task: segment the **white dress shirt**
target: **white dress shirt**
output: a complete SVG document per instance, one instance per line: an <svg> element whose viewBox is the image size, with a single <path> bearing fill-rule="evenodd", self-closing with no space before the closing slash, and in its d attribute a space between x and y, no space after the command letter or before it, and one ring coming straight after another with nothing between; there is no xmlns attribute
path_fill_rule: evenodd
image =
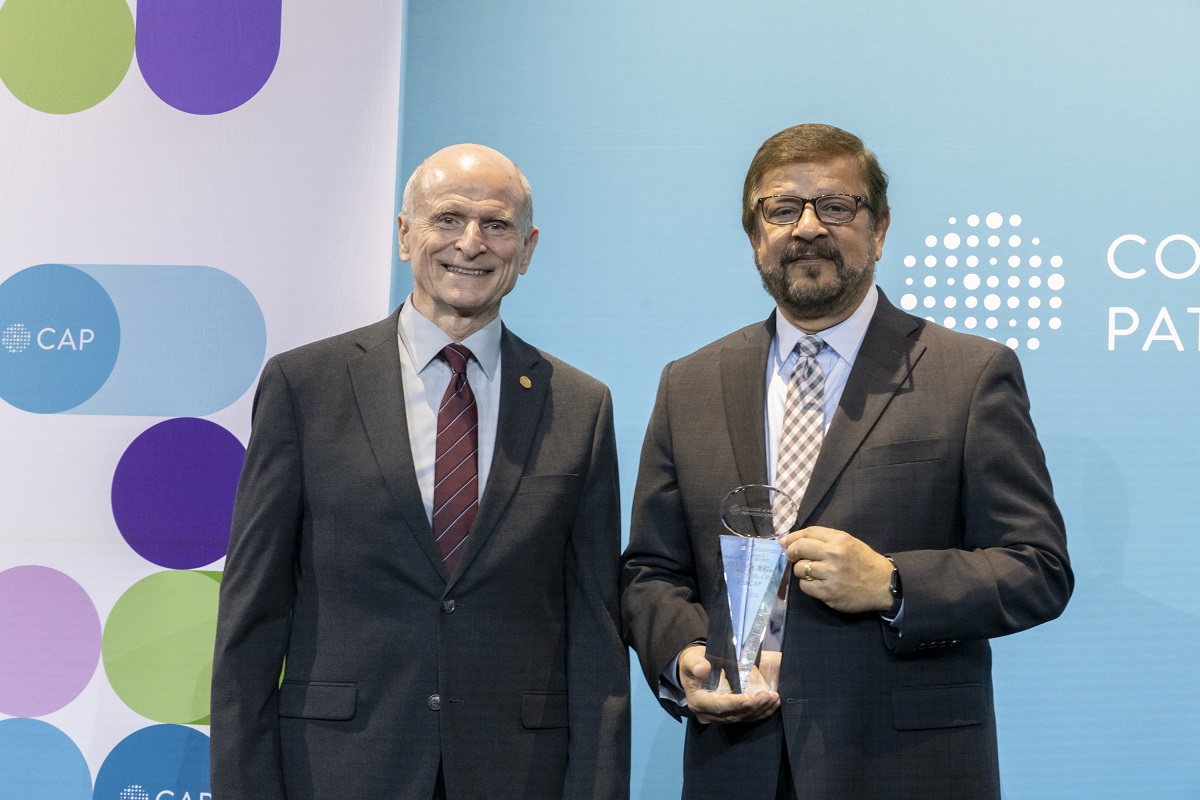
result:
<svg viewBox="0 0 1200 800"><path fill-rule="evenodd" d="M438 409L453 374L449 365L437 355L454 340L414 307L410 293L399 313L398 338L408 432L416 475L427 517L432 521ZM490 323L461 342L473 354L467 365L467 377L476 401L478 416L478 491L482 498L494 452L499 413L501 362L500 342L502 325L498 317Z"/></svg>

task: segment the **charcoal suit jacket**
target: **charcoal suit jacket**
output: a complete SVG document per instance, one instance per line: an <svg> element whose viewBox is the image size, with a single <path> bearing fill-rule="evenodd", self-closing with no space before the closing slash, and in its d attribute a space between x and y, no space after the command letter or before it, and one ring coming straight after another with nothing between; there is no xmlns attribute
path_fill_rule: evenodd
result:
<svg viewBox="0 0 1200 800"><path fill-rule="evenodd" d="M212 772L214 796L227 800L341 800L352 797L432 798L440 762L448 798L626 798L629 778L628 655L620 636L617 600L620 535L617 468L610 394L602 384L504 331L501 342L502 383L494 461L457 573L447 575L435 545L414 471L407 428L397 338L398 315L378 323L276 356L264 368L255 399L252 432L237 497L231 542L222 585L212 688Z"/></svg>
<svg viewBox="0 0 1200 800"><path fill-rule="evenodd" d="M797 797L818 800L948 800L1000 798L989 639L1022 630L1060 615L1073 588L1063 525L1034 428L1018 359L1010 349L979 337L955 333L896 309L881 294L799 509L796 527L819 525L845 531L894 559L902 579L904 609L900 626L892 627L876 613L843 614L802 593L791 574L780 681L781 710L762 722L726 725L688 722L684 759L685 798L773 798L783 757L787 759ZM775 318L743 329L665 367L643 449L624 568L622 601L626 635L656 693L664 670L685 646L704 637L718 582L719 503L738 485L766 482L765 383ZM676 716L686 713L671 699L663 707Z"/></svg>

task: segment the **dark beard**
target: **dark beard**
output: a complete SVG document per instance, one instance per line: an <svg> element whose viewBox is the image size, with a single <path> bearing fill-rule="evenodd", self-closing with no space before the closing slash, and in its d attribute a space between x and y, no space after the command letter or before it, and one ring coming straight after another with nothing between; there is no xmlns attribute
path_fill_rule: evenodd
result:
<svg viewBox="0 0 1200 800"><path fill-rule="evenodd" d="M790 243L776 263L767 268L754 257L764 288L782 309L799 319L818 319L839 315L861 299L874 276L874 259L869 255L865 264L847 267L842 253L829 242L820 240L812 242L796 241ZM834 262L837 276L833 282L797 284L788 279L788 265L804 256L816 256ZM819 274L815 267L797 266L810 281L815 281ZM874 252L874 235L869 251Z"/></svg>

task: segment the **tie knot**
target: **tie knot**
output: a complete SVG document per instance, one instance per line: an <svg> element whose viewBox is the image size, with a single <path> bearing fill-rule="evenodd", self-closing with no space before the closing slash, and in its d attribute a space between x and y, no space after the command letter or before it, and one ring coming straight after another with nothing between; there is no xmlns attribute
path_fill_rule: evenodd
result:
<svg viewBox="0 0 1200 800"><path fill-rule="evenodd" d="M455 375L465 375L467 363L472 354L468 348L458 343L453 343L444 347L440 354L441 358L446 361Z"/></svg>
<svg viewBox="0 0 1200 800"><path fill-rule="evenodd" d="M803 335L798 341L795 347L795 351L802 357L806 357L811 358L816 356L824 346L824 342L821 338L811 335Z"/></svg>

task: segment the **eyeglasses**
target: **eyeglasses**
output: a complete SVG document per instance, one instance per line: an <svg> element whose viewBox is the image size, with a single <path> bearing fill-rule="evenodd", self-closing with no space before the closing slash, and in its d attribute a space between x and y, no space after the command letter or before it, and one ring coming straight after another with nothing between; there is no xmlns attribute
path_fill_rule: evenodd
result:
<svg viewBox="0 0 1200 800"><path fill-rule="evenodd" d="M770 196L759 198L758 205L765 222L775 225L784 226L794 225L803 215L805 207L811 202L821 223L838 225L848 223L854 220L860 205L866 205L865 199L856 195L837 193L811 198L803 198L791 196Z"/></svg>

